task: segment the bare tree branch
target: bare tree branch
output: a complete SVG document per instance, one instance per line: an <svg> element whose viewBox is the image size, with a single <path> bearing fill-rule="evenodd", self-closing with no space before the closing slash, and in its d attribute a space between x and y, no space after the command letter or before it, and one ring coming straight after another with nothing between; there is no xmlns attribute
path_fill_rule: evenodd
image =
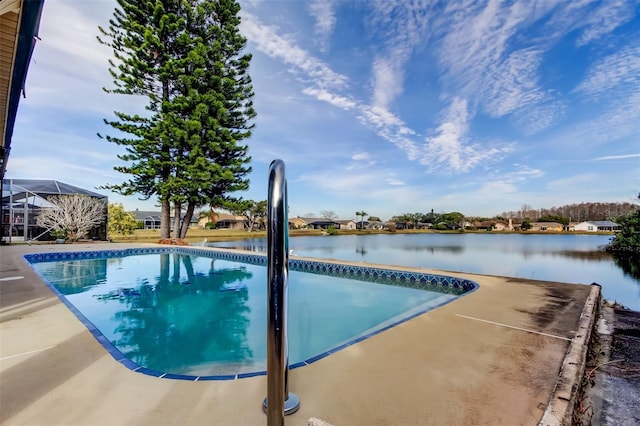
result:
<svg viewBox="0 0 640 426"><path fill-rule="evenodd" d="M40 212L37 218L37 225L43 227L59 232L66 232L69 239L73 241L85 237L90 230L99 225L105 222L105 204L98 199L83 195L76 194L72 195L68 195L54 196L47 199L54 207L45 208Z"/></svg>

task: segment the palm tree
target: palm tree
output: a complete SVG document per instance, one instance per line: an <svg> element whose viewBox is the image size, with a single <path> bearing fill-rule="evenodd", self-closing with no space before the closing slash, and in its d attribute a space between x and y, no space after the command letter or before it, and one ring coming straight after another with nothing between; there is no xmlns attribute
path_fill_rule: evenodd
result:
<svg viewBox="0 0 640 426"><path fill-rule="evenodd" d="M208 210L203 210L198 213L198 217L199 221L206 218L207 222L211 222L215 223L217 214L215 212L213 207L212 207Z"/></svg>
<svg viewBox="0 0 640 426"><path fill-rule="evenodd" d="M360 228L362 231L363 227L364 217L369 215L364 211L358 211L355 213L357 218L359 215L362 219L361 218Z"/></svg>

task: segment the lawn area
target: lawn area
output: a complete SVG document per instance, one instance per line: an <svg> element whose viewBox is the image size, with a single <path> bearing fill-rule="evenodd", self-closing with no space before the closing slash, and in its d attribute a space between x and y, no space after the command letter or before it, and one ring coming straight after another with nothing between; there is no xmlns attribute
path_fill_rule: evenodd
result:
<svg viewBox="0 0 640 426"><path fill-rule="evenodd" d="M192 243L197 243L201 242L206 238L208 242L221 241L227 241L241 239L267 237L266 231L254 231L250 232L245 230L207 229L192 228L188 230L186 240ZM122 236L117 234L111 236L113 242L135 242L154 243L160 241L160 234L159 230L136 230L133 235ZM322 230L290 230L290 236L318 236L322 235Z"/></svg>
<svg viewBox="0 0 640 426"><path fill-rule="evenodd" d="M251 238L266 238L267 234L266 231L254 231L250 232L245 230L210 229L190 228L185 239L191 243L199 243L206 239L210 242L221 241L227 241ZM114 234L111 235L111 241L116 243L123 242L157 243L160 239L160 235L159 230L136 230L134 234L125 236ZM568 232L539 232L531 231L519 232L497 231L470 231L468 230L464 233L493 234L502 234L517 233L554 235L561 234L584 234L595 235L604 233ZM357 235L380 234L389 234L388 230L339 230L336 235ZM320 236L325 235L322 230L303 229L289 231L289 237L304 236ZM399 234L430 233L444 233L459 234L461 231L435 231L428 229L412 230L399 230L395 232Z"/></svg>

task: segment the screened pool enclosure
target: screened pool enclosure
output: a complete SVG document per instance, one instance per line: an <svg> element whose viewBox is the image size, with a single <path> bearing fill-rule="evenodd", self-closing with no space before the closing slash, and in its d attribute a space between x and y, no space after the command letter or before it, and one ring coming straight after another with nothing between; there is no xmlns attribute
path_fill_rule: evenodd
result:
<svg viewBox="0 0 640 426"><path fill-rule="evenodd" d="M104 223L90 231L87 238L98 240L106 240L107 232L107 213L108 197L97 193L68 184L54 180L8 179L2 179L2 241L8 243L16 241L52 240L48 229L40 227L36 224L36 218L41 210L52 206L48 199L53 196L80 194L99 199L103 201L105 206L104 213Z"/></svg>

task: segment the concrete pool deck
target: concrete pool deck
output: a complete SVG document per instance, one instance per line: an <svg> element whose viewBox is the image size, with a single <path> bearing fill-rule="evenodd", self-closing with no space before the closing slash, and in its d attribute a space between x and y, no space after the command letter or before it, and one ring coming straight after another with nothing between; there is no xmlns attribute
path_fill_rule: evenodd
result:
<svg viewBox="0 0 640 426"><path fill-rule="evenodd" d="M334 425L440 425L444 424L507 425L561 424L581 368L579 360L589 334L600 287L421 269L416 270L471 279L481 285L477 291L354 345L310 365L289 371L290 389L301 398L300 411L286 418L286 425L304 425L309 417L319 418ZM261 403L266 395L266 376L230 381L188 381L161 379L131 371L112 358L83 325L21 258L24 253L121 249L142 245L89 243L69 245L0 246L0 425L266 425Z"/></svg>

